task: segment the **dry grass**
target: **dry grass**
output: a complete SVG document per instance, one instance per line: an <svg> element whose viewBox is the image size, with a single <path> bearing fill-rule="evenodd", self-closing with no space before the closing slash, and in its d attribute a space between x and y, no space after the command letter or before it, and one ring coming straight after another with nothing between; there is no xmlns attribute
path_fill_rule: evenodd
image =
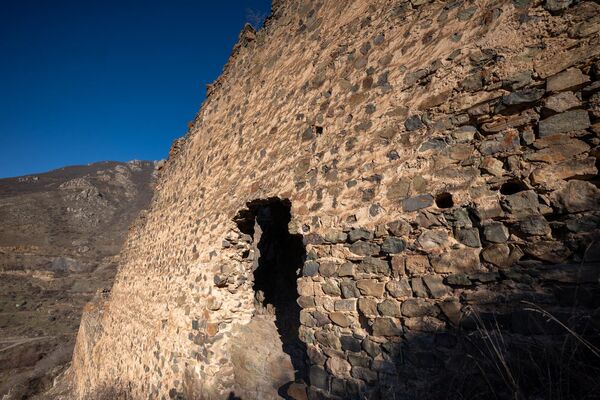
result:
<svg viewBox="0 0 600 400"><path fill-rule="evenodd" d="M507 335L501 328L496 319L486 323L475 310L470 310L477 327L475 332L465 337L470 349L463 371L465 379L455 381L455 386L449 391L454 394L450 398L465 399L555 400L571 400L597 399L600 395L600 351L594 342L598 342L598 333L591 328L589 316L581 315L573 319L572 324L567 324L539 306L525 301L523 310L542 317L544 322L555 324L551 332L541 332L535 335ZM562 330L562 334L557 334L554 330L558 325Z"/></svg>

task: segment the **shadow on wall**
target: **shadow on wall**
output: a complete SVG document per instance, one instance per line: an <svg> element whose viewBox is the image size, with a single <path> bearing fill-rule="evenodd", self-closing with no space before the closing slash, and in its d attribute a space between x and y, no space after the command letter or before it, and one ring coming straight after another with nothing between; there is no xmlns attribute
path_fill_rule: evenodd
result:
<svg viewBox="0 0 600 400"><path fill-rule="evenodd" d="M413 319L421 319L420 324L385 337L384 341L374 343L372 328L367 322L368 318L358 310L363 327L369 334L367 338L345 333L320 338L327 341L323 351L312 345L306 346L298 337L300 324L296 278L306 256L301 235L289 235L290 201L275 198L252 202L236 218L240 231L254 237L260 256L255 262L254 281L258 313L273 314L284 351L290 356L296 373L296 380L310 383L308 398L315 399L514 399L591 399L600 387L600 354L596 310L600 305L599 297L589 294L598 292L597 284L555 285L550 283L540 293L526 289L528 276L520 266L505 269L485 293L492 297L470 299L456 319L450 318L433 299L413 298L404 313ZM290 396L290 382L278 389L282 398L305 398ZM231 392L228 399L250 399L246 393ZM446 328L440 328L429 321L447 320ZM536 304L553 307L550 315ZM325 361L342 358L339 365ZM441 197L435 201L448 203L448 199ZM356 386L356 382L364 382L366 386ZM560 301L558 307L554 301L555 297ZM307 362L307 352L312 360Z"/></svg>
<svg viewBox="0 0 600 400"><path fill-rule="evenodd" d="M600 363L597 332L590 324L590 315L561 316L562 322L533 303L523 303L522 307L511 314L500 311L502 304L492 304L499 310L482 310L470 309L458 326L439 332L421 332L405 334L404 339L394 358L394 365L388 364L385 370L380 369L373 396L367 398L389 398L424 399L511 399L515 400L538 399L591 399L595 397L600 386Z"/></svg>
<svg viewBox="0 0 600 400"><path fill-rule="evenodd" d="M385 399L420 400L462 399L467 400L531 400L596 399L600 385L600 342L597 312L550 314L536 304L524 301L519 309L503 310L506 305L500 302L471 308L457 325L437 331L424 325L415 330L404 330L403 336L387 337L384 344L358 340L354 351L347 352L347 359L351 367L351 377L340 376L341 370L332 370L330 363L324 368L315 365L311 366L309 399L330 399L381 400ZM422 310L423 314L436 315L440 310L428 303ZM366 385L358 386L355 377L359 377ZM352 345L342 342L342 349Z"/></svg>
<svg viewBox="0 0 600 400"><path fill-rule="evenodd" d="M253 237L259 256L254 265L254 281L255 303L258 314L273 315L283 352L289 356L294 371L291 371L295 382L308 382L308 363L306 345L299 339L300 317L300 307L297 302L298 296L297 281L306 257L306 253L301 234L289 234L288 225L291 219L291 204L289 200L276 198L255 200L247 204L247 209L235 218L241 231ZM279 395L289 399L288 388L294 381L290 381L278 389Z"/></svg>
<svg viewBox="0 0 600 400"><path fill-rule="evenodd" d="M444 311L428 299L414 299L409 311L423 320L421 325L403 329L403 334L385 336L385 341L375 343L369 339L341 342L342 350L347 350L348 378L340 377L341 370L334 371L329 363L325 368L313 365L310 376L312 385L310 399L403 399L418 400L465 399L527 400L596 399L600 388L600 301L597 284L571 286L575 291L560 297L559 305L543 300L548 297L542 293L520 293L516 286L511 294L499 287L494 300L477 302L464 308L461 316L442 329L428 323L428 318L443 318ZM516 277L521 272L517 267L503 272ZM510 302L512 296L521 298L518 305ZM366 386L356 386L356 377L365 382ZM365 325L365 329L372 335L372 327ZM597 296L588 296L591 291ZM563 288L549 288L555 291Z"/></svg>

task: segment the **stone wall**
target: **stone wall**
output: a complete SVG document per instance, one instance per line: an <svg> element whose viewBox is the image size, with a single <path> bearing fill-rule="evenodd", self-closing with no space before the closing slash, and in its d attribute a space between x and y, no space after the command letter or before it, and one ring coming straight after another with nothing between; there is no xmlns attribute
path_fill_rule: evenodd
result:
<svg viewBox="0 0 600 400"><path fill-rule="evenodd" d="M591 1L289 1L275 1L272 14L261 31L244 28L221 77L208 88L208 97L185 137L174 143L149 212L133 226L123 253L124 260L97 332L80 332L72 371L79 398L94 398L107 389L131 398L275 398L283 392L294 398L422 398L448 395L449 376L467 375L470 334L493 323L507 342L560 338L562 328L531 309L542 308L574 327L598 307L600 193L598 187L597 162L600 127L600 67L599 4ZM286 236L302 235L306 260L297 270L298 337L304 343L306 366L287 349L277 308L256 287L256 273L269 254L259 233L261 208L275 201L291 207Z"/></svg>

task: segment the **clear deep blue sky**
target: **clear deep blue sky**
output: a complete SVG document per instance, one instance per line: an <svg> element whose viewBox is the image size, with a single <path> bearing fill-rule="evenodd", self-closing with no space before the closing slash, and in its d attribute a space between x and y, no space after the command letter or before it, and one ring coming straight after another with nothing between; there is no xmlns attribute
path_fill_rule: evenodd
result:
<svg viewBox="0 0 600 400"><path fill-rule="evenodd" d="M205 85L218 77L245 22L252 20L255 14L269 14L270 0L231 0L227 1L173 0L0 0L0 178L40 172L64 166L107 160L127 161L133 159L157 160L166 157L172 140L185 134L187 124L199 109L205 94Z"/></svg>

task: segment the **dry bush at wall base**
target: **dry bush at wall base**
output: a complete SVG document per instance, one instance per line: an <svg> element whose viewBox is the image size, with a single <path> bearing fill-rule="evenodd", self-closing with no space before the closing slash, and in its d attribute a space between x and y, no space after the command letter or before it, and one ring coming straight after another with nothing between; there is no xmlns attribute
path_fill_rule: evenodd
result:
<svg viewBox="0 0 600 400"><path fill-rule="evenodd" d="M483 315L471 308L468 312L468 318L475 328L472 332L464 334L460 339L464 342L465 354L458 368L454 369L453 376L448 378L445 390L449 398L470 400L481 399L546 400L597 399L600 388L600 342L598 325L593 323L594 315L584 314L572 315L563 321L539 306L528 302L523 302L521 317L534 326L535 334L519 335L507 335L501 315Z"/></svg>

